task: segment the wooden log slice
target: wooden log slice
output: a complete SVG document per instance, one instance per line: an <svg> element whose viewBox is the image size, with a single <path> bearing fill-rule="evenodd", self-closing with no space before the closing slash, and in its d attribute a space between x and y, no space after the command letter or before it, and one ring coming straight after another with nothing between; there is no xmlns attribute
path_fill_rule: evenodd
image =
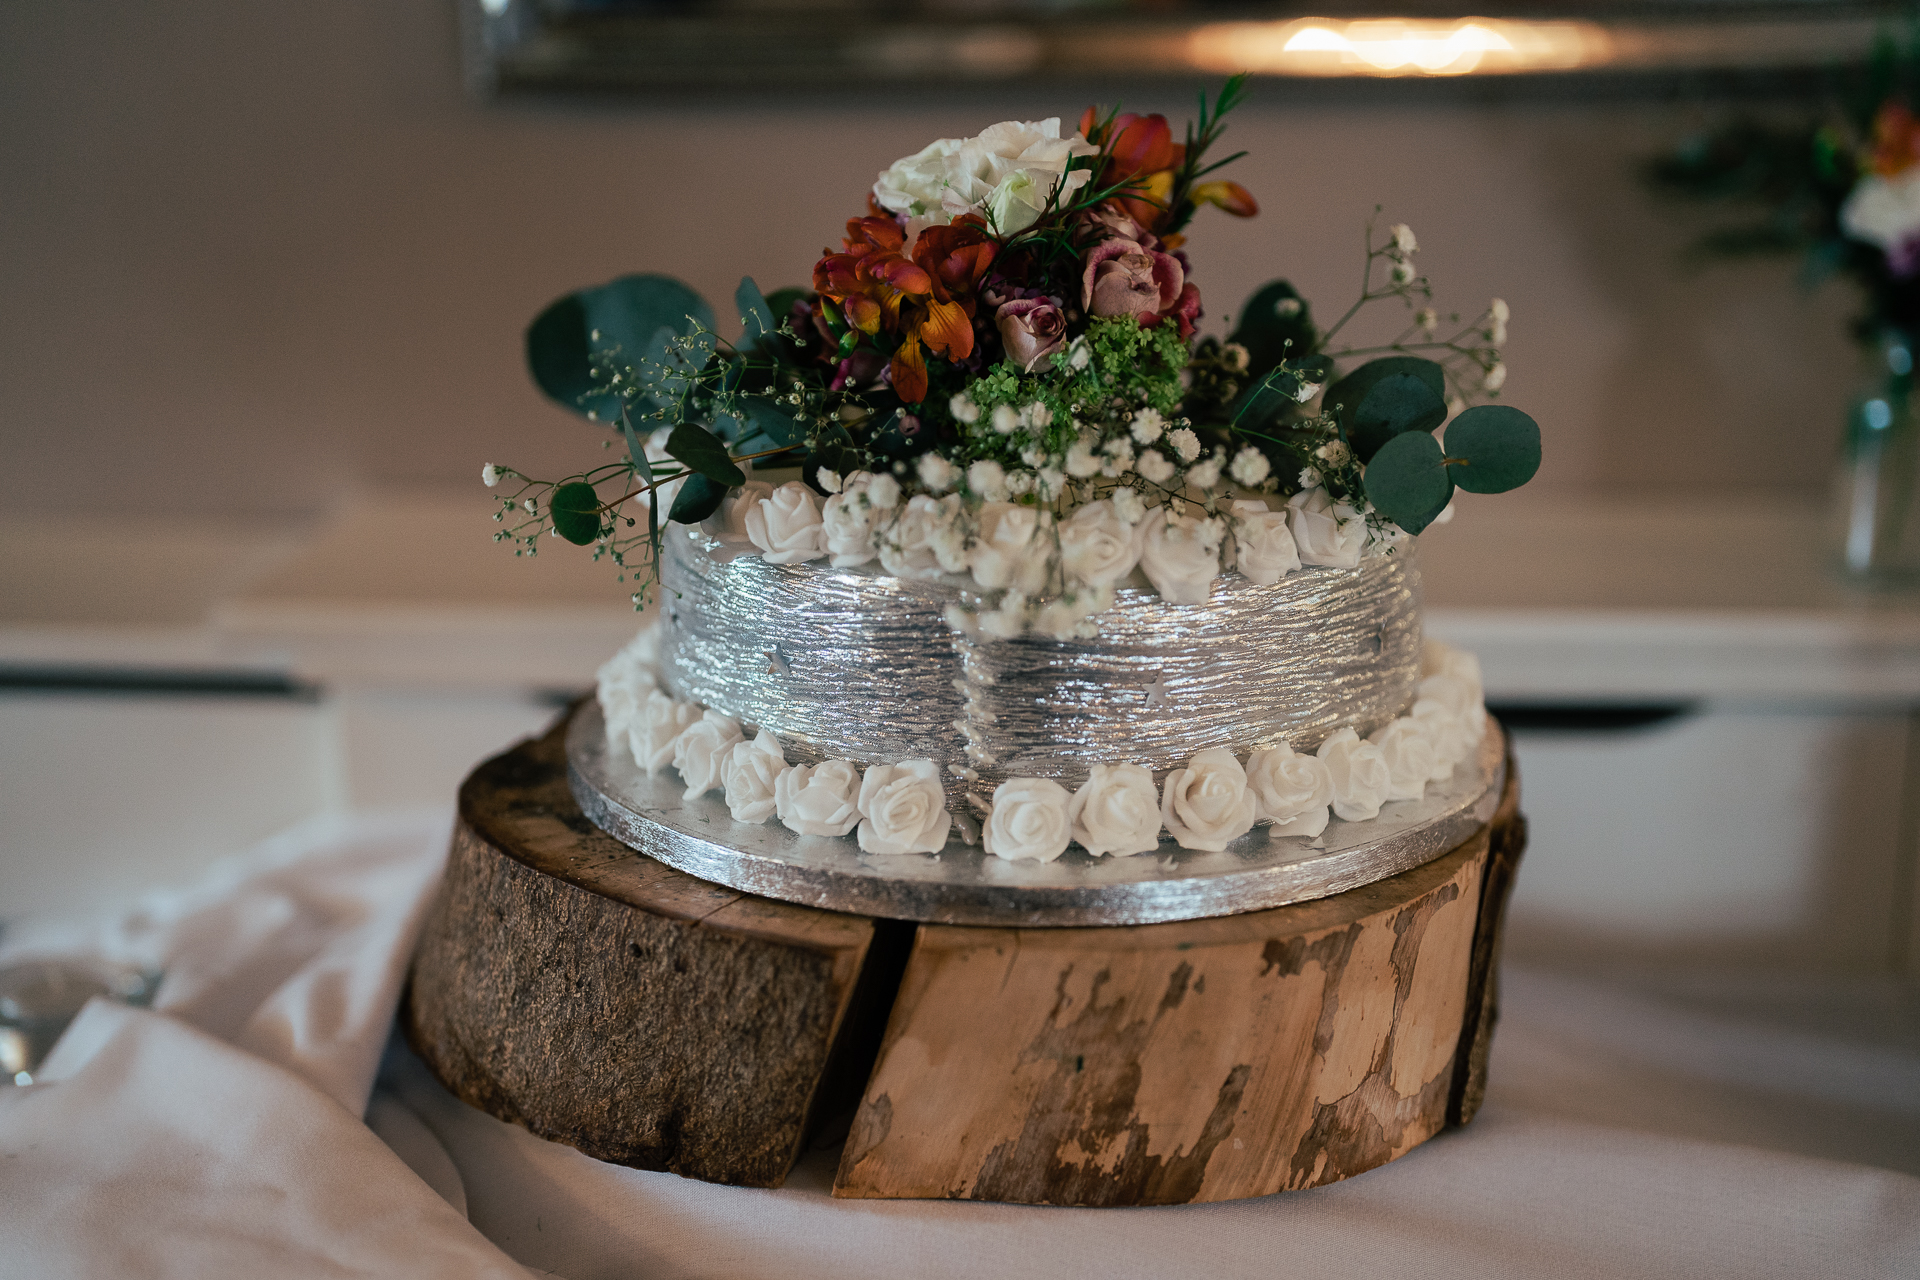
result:
<svg viewBox="0 0 1920 1280"><path fill-rule="evenodd" d="M1002 930L921 925L878 1059L842 1158L834 1194L848 1197L955 1198L1075 1205L1168 1204L1243 1198L1334 1182L1391 1160L1472 1111L1483 1085L1494 933L1524 832L1517 824L1517 789L1510 771L1498 831L1489 828L1431 864L1334 897L1234 917L1120 928ZM1489 853L1497 842L1506 853L1488 909Z"/></svg>
<svg viewBox="0 0 1920 1280"><path fill-rule="evenodd" d="M567 784L563 719L551 731L481 765L464 783L446 878L416 949L402 1018L410 1043L452 1092L476 1107L599 1159L729 1184L777 1187L797 1159L811 1122L857 1100L899 968L888 971L885 921L877 950L875 921L751 897L698 880L642 857L592 826L578 810ZM910 934L898 929L899 952Z"/></svg>

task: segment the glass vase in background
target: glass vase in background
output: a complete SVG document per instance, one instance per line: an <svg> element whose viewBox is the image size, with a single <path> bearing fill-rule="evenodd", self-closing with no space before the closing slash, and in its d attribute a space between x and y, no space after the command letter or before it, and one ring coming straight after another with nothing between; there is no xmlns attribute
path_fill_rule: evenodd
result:
<svg viewBox="0 0 1920 1280"><path fill-rule="evenodd" d="M1849 578L1863 585L1891 588L1920 586L1920 514L1915 508L1920 492L1920 406L1915 406L1915 334L1887 328L1869 350L1869 372L1850 404L1837 487L1837 510L1843 569Z"/></svg>

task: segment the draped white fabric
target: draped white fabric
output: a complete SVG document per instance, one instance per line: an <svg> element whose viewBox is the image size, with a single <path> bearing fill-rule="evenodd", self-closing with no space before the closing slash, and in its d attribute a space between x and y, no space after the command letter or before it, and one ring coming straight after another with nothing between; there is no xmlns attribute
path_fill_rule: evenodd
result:
<svg viewBox="0 0 1920 1280"><path fill-rule="evenodd" d="M168 972L152 1012L90 1005L30 1087L0 1090L0 1277L144 1276L705 1277L1213 1276L1627 1277L1912 1276L1920 1271L1920 1043L1909 1001L1874 985L1786 993L1722 974L1662 985L1510 969L1488 1103L1474 1123L1367 1175L1328 1188L1233 1204L1129 1210L1070 1210L944 1202L833 1201L828 1192L836 1152L814 1151L780 1191L724 1188L601 1164L474 1111L450 1097L403 1048L385 1048L411 938L437 879L448 825L444 814L326 824L291 833L187 892L156 895L142 911L100 927L40 931L5 952L94 954L158 964Z"/></svg>

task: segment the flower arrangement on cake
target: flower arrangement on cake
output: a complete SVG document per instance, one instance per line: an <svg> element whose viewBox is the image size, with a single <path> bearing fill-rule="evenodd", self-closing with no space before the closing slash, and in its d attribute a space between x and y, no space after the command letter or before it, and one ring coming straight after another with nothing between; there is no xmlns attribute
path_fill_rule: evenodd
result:
<svg viewBox="0 0 1920 1280"><path fill-rule="evenodd" d="M1074 645L1096 641L1118 595L1149 590L1170 606L1208 607L1230 578L1268 588L1316 567L1348 571L1397 551L1447 512L1456 489L1493 494L1526 483L1540 464L1539 428L1525 413L1499 403L1508 310L1499 299L1443 335L1409 227L1367 228L1361 296L1329 326L1286 280L1256 289L1225 338L1198 333L1204 300L1184 234L1201 209L1255 217L1254 196L1216 173L1239 156L1212 157L1244 80L1231 79L1177 140L1165 118L1088 109L1073 129L1058 119L1000 123L969 139L941 139L884 169L840 243L815 263L810 286L764 293L748 278L735 294L743 335L725 340L706 301L666 276L634 275L560 298L528 330L532 375L550 398L607 428L616 460L552 482L489 463L482 478L503 488L496 537L529 556L551 535L607 556L642 607L661 583L665 531L684 525L722 557L757 556L765 565L965 585L939 617L955 636ZM802 834L848 835L873 853L937 852L955 820L996 855L1051 860L1075 839L1093 855L1144 853L1167 831L1186 849L1219 849L1265 820L1283 834L1318 835L1330 815L1363 822L1394 798L1416 798L1475 749L1485 728L1477 664L1439 645L1405 659L1428 704L1391 691L1398 714L1364 740L1351 722L1323 735L1313 756L1267 740L1242 760L1225 746L1186 755L1183 768L1096 763L1073 791L1053 777L1005 777L977 809L982 830L950 811L942 775L980 777L960 762L919 758L791 764L766 726L749 742L735 714L667 692L656 633L648 632L601 673L600 697L611 735L648 771L676 768L692 797L720 788L736 821L780 820ZM1385 301L1408 313L1396 337L1361 349L1337 341L1362 308ZM996 763L977 743L967 749L976 766ZM769 676L786 665L774 645Z"/></svg>

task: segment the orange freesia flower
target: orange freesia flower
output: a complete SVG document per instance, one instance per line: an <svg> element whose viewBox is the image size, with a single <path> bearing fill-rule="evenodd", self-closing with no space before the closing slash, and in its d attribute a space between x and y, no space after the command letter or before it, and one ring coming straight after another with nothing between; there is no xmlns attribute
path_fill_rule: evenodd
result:
<svg viewBox="0 0 1920 1280"><path fill-rule="evenodd" d="M933 283L926 271L903 256L904 233L891 218L866 217L849 220L842 254L827 253L814 268L814 290L840 303L851 325L870 336L878 333L883 324L896 327L903 296L929 294Z"/></svg>
<svg viewBox="0 0 1920 1280"><path fill-rule="evenodd" d="M1884 177L1894 177L1920 162L1920 119L1899 102L1888 102L1882 106L1874 121L1875 149L1872 164L1874 171Z"/></svg>
<svg viewBox="0 0 1920 1280"><path fill-rule="evenodd" d="M1157 114L1145 116L1129 113L1117 116L1105 130L1100 128L1094 108L1090 107L1081 119L1081 132L1108 153L1106 168L1097 180L1105 184L1132 180L1133 186L1111 201L1148 231L1154 229L1166 219L1175 171L1185 160L1185 147L1173 141L1172 130L1164 116Z"/></svg>
<svg viewBox="0 0 1920 1280"><path fill-rule="evenodd" d="M1255 216L1258 212L1257 202L1245 188L1236 183L1228 181L1216 181L1196 185L1190 192L1190 198L1197 204L1212 204L1237 217L1245 218Z"/></svg>

